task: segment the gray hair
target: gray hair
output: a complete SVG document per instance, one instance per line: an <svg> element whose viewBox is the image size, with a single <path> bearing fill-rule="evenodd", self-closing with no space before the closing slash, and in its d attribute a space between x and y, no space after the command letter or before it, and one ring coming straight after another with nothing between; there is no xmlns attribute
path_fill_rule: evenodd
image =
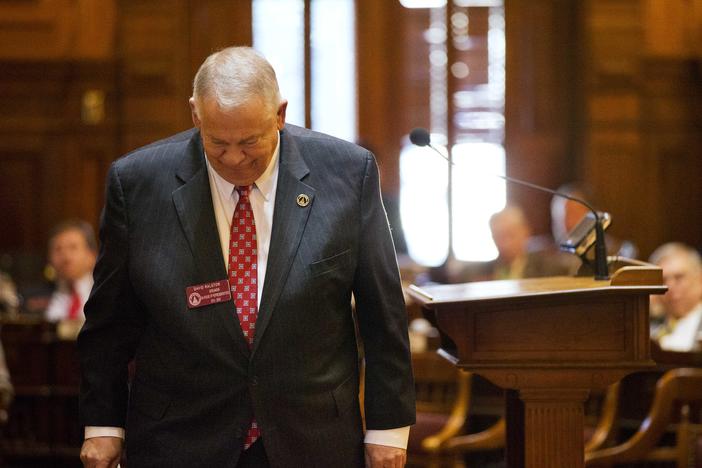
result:
<svg viewBox="0 0 702 468"><path fill-rule="evenodd" d="M675 256L683 256L694 267L696 271L702 271L702 258L696 249L686 244L679 242L669 242L660 246L653 252L649 258L649 263L659 265L668 259Z"/></svg>
<svg viewBox="0 0 702 468"><path fill-rule="evenodd" d="M196 106L206 97L214 97L221 108L226 109L232 109L241 105L256 97L262 98L264 103L274 109L280 104L281 98L275 72L271 65L260 53L249 47L228 47L212 54L203 62L195 76L193 83L193 96Z"/></svg>

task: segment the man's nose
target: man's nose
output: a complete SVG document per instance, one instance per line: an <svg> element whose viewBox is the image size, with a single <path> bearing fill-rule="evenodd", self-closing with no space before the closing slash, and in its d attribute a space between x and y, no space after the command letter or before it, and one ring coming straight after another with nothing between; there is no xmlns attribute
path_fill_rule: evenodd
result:
<svg viewBox="0 0 702 468"><path fill-rule="evenodd" d="M247 156L244 150L243 150L239 148L235 147L228 150L229 154L229 159L233 161L234 163L238 164L244 162Z"/></svg>

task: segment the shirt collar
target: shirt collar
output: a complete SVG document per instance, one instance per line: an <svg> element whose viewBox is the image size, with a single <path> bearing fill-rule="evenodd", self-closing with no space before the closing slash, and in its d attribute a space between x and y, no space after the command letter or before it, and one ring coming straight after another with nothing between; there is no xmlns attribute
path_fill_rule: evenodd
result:
<svg viewBox="0 0 702 468"><path fill-rule="evenodd" d="M682 317L676 320L678 325L682 322L692 322L696 321L698 317L695 317L702 313L702 302L700 302L689 312L683 317Z"/></svg>
<svg viewBox="0 0 702 468"><path fill-rule="evenodd" d="M266 169L263 173L254 183L266 201L268 202L275 184L275 177L277 174L280 146L280 132L277 132L277 143L272 157ZM208 171L213 177L217 189L225 199L231 198L236 186L225 179L211 166L205 153L205 159Z"/></svg>
<svg viewBox="0 0 702 468"><path fill-rule="evenodd" d="M58 281L58 289L69 292L74 288L79 292L89 293L92 286L93 282L92 272L88 272L72 284L68 281L62 279Z"/></svg>
<svg viewBox="0 0 702 468"><path fill-rule="evenodd" d="M267 202L269 199L275 186L276 178L278 171L278 166L280 147L280 132L277 132L277 143L270 162L263 174L256 180L255 184Z"/></svg>

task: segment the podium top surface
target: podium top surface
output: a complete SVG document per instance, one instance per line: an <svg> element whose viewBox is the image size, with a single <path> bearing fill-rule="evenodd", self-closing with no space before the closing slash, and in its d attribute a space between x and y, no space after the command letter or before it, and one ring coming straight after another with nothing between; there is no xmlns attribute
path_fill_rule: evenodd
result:
<svg viewBox="0 0 702 468"><path fill-rule="evenodd" d="M408 290L409 295L423 305L461 303L479 301L529 297L544 295L552 295L602 292L615 290L621 292L628 290L635 293L662 294L668 289L663 285L661 268L655 267L624 267L616 272L609 280L596 280L590 277L569 277L565 276L511 280L488 281L457 284L422 286L411 285Z"/></svg>

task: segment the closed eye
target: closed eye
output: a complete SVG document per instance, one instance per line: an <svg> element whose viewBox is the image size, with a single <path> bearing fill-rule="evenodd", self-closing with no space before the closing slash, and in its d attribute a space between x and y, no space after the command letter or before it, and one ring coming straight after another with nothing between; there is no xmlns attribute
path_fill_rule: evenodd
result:
<svg viewBox="0 0 702 468"><path fill-rule="evenodd" d="M256 145L259 142L260 138L258 137L253 137L242 141L242 145L247 146L252 146Z"/></svg>

